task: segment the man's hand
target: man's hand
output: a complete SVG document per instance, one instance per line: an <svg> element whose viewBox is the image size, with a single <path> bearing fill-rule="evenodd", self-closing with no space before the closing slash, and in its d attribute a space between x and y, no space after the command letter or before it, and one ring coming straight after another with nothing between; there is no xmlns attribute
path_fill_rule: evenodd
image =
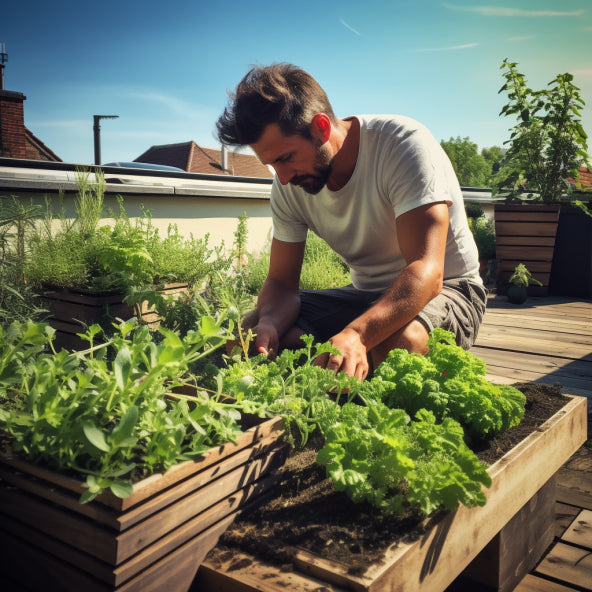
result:
<svg viewBox="0 0 592 592"><path fill-rule="evenodd" d="M275 358L279 349L279 337L276 327L270 322L262 319L252 330L255 335L254 352L256 354L262 353L271 358Z"/></svg>
<svg viewBox="0 0 592 592"><path fill-rule="evenodd" d="M279 336L277 330L271 321L266 319L258 320L258 312L255 310L247 314L241 321L241 330L244 334L246 339L246 332L250 330L255 339L249 343L249 355L256 355L262 353L269 357L273 358L277 355L279 348ZM235 339L226 341L226 352L230 355L234 348L240 346L240 342Z"/></svg>
<svg viewBox="0 0 592 592"><path fill-rule="evenodd" d="M368 354L366 348L361 341L360 336L356 331L347 328L330 339L332 345L340 351L341 355L322 354L315 359L314 364L336 371L344 371L347 375L355 377L360 381L364 380L369 371Z"/></svg>

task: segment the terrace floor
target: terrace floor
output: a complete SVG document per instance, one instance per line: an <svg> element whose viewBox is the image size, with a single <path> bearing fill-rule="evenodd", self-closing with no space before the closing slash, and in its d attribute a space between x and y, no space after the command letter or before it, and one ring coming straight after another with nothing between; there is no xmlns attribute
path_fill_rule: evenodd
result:
<svg viewBox="0 0 592 592"><path fill-rule="evenodd" d="M531 381L548 384L562 383L564 394L584 396L589 399L588 437L592 439L592 300L549 297L530 298L520 306L510 304L504 296L490 296L483 326L472 352L485 360L488 368L488 377L492 382L509 383ZM533 571L523 579L514 592L563 592L592 590L592 449L582 446L559 472L557 480L556 501L555 539Z"/></svg>

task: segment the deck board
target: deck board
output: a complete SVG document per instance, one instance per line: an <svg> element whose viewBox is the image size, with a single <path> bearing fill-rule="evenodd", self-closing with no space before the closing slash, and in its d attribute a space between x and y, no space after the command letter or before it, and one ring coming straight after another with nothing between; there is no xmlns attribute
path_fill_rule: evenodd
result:
<svg viewBox="0 0 592 592"><path fill-rule="evenodd" d="M475 345L471 351L486 362L488 380L502 384L529 381L545 384L561 383L563 392L588 397L588 418L592 419L592 300L578 300L550 297L529 299L522 305L511 304L502 296L491 295L489 299L486 314ZM557 474L555 540L534 570L515 588L514 592L569 592L592 589L592 450L583 446ZM592 424L589 419L589 437Z"/></svg>

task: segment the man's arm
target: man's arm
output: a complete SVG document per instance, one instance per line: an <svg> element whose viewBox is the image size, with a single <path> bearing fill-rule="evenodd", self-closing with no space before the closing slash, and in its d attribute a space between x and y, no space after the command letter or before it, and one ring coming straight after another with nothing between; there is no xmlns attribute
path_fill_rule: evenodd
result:
<svg viewBox="0 0 592 592"><path fill-rule="evenodd" d="M415 318L425 305L442 290L445 249L449 224L448 207L445 203L436 203L417 208L406 213L397 218L396 227L399 244L407 265L395 282L375 304L331 339L332 344L343 354L339 356L331 356L319 362L329 368L343 371L362 380L368 373L368 352L381 344Z"/></svg>
<svg viewBox="0 0 592 592"><path fill-rule="evenodd" d="M292 328L298 316L300 307L299 288L299 283L305 247L305 242L293 243L281 241L272 238L269 272L260 292L257 303L258 319L256 324L252 329L256 335L255 346L257 353L277 354L281 338Z"/></svg>

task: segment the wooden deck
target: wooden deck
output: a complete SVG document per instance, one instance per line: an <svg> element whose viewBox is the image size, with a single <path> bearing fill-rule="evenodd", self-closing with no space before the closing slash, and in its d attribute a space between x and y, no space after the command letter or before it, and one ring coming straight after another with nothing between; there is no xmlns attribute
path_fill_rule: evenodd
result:
<svg viewBox="0 0 592 592"><path fill-rule="evenodd" d="M561 298L531 298L521 306L512 305L502 296L491 296L489 301L485 319L476 343L472 351L487 362L489 380L500 383L531 381L549 384L562 383L564 393L584 396L589 399L588 434L591 439L592 385L592 301ZM517 587L514 592L563 592L592 590L592 449L583 446L560 471L557 478L555 539L537 566Z"/></svg>

